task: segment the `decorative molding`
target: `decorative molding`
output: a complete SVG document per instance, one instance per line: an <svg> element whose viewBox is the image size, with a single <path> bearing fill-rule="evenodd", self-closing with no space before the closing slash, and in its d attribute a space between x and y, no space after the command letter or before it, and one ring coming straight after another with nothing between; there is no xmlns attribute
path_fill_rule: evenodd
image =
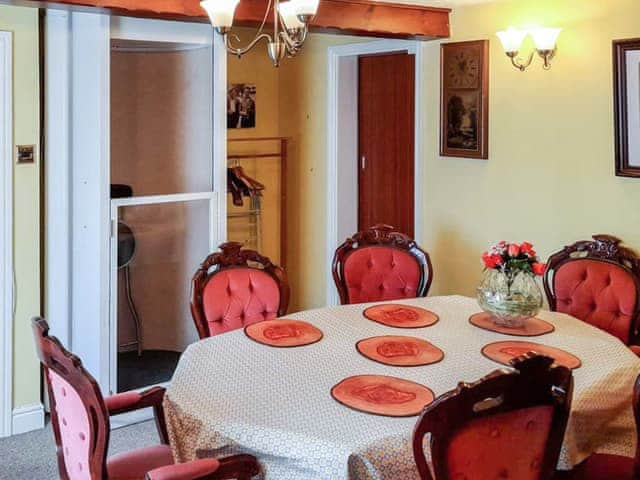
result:
<svg viewBox="0 0 640 480"><path fill-rule="evenodd" d="M12 57L12 32L0 32L0 79L0 110L0 159L1 163L0 176L0 249L2 255L0 278L0 340L0 418L0 437L11 435L12 431L12 420L11 416L13 375L13 342L14 294L13 249L13 118L12 82L13 78Z"/></svg>
<svg viewBox="0 0 640 480"><path fill-rule="evenodd" d="M44 424L45 417L43 405L40 403L33 404L20 407L13 410L12 419L12 434L16 435L44 428L45 422Z"/></svg>
<svg viewBox="0 0 640 480"><path fill-rule="evenodd" d="M382 40L373 42L349 44L329 47L327 53L328 69L327 84L327 222L326 226L327 244L326 305L334 305L339 303L339 295L335 287L331 266L335 250L345 239L338 237L340 211L338 203L338 179L341 174L338 160L340 152L338 125L340 105L338 91L340 80L340 59L346 57L403 51L415 55L415 111L414 154L415 158L414 181L414 228L416 239L421 233L424 204L422 196L423 161L422 156L424 140L422 114L424 56L422 42L401 40Z"/></svg>
<svg viewBox="0 0 640 480"><path fill-rule="evenodd" d="M449 14L451 9L411 4L394 3L370 0L322 0L317 13L310 23L311 31L367 36L374 36L384 38L421 39L448 38L450 34ZM63 0L56 1L11 0L10 4L89 11L109 12L118 15L175 20L207 22L206 15L200 6L198 0ZM260 25L264 16L267 0L241 0L235 12L234 25L256 27Z"/></svg>

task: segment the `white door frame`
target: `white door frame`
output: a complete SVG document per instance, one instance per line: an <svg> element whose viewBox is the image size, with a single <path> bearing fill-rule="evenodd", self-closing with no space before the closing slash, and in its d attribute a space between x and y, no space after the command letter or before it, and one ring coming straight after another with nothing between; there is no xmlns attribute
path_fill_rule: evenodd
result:
<svg viewBox="0 0 640 480"><path fill-rule="evenodd" d="M0 31L0 119L0 160L2 166L0 170L0 251L2 256L0 278L0 313L1 317L0 354L0 437L10 436L12 432L12 394L13 372L13 334L14 300L13 247L13 155L12 80L13 76L12 61L12 32Z"/></svg>
<svg viewBox="0 0 640 480"><path fill-rule="evenodd" d="M339 299L332 275L331 266L335 249L346 239L340 236L341 225L344 231L344 222L350 222L348 208L338 200L341 192L339 179L347 175L353 176L353 172L349 172L349 163L339 161L342 149L340 132L345 130L344 120L341 116L341 108L345 103L341 102L340 87L344 88L343 75L348 74L341 60L350 57L356 58L361 55L385 53L405 51L415 56L415 115L414 154L415 158L414 177L414 230L416 238L421 234L421 225L423 206L421 186L423 173L422 153L423 149L422 105L423 87L423 63L424 59L422 42L401 40L381 40L370 42L333 46L328 48L327 154L327 247L326 305L338 305ZM357 139L357 111L355 125L349 125L350 136ZM357 164L357 148L354 157L350 161L353 165ZM357 95L357 74L354 88ZM357 209L357 200L352 207ZM355 233L356 225L350 233Z"/></svg>

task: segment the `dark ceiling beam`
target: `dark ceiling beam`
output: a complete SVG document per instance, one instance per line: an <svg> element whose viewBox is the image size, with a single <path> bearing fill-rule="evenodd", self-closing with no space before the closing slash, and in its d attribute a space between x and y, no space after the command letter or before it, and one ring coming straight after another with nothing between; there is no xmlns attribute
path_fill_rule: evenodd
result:
<svg viewBox="0 0 640 480"><path fill-rule="evenodd" d="M321 0L318 12L311 23L311 30L316 31L388 38L412 38L423 39L446 38L450 35L449 22L449 9L428 7L368 0ZM96 9L118 15L204 22L208 20L199 4L199 0L54 0L50 1L20 0L0 0L0 4L10 4L87 11ZM262 20L268 0L241 0L235 15L234 24L242 26L259 26Z"/></svg>

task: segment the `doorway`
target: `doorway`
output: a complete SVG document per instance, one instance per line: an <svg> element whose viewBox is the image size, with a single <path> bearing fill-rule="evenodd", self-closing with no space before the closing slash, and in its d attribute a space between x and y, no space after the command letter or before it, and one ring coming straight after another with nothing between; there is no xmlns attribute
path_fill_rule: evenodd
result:
<svg viewBox="0 0 640 480"><path fill-rule="evenodd" d="M333 46L328 49L327 156L327 239L326 303L330 305L339 302L330 267L335 249L363 225L387 222L415 237L421 233L420 222L422 214L422 192L419 187L422 176L422 148L423 134L421 108L416 108L422 101L423 46L421 42L398 40L381 40L371 42ZM397 80L392 89L404 91L404 103L401 93L390 96L384 80L378 85L374 78L372 89L383 89L382 94L375 90L365 94L381 103L371 107L372 112L366 115L374 122L382 116L384 126L388 118L404 131L394 134L381 131L374 125L368 130L360 131L360 103L360 79L361 62L376 64L372 59L377 56L386 57L389 63L404 61L402 67L406 78ZM371 205L361 209L360 183L370 182L364 189L373 190L389 180L389 174L403 179L394 202L388 202L387 194L365 194ZM394 154L395 161L390 164L387 151L401 152L403 172L397 172L399 155ZM376 141L375 152L360 154L362 146L367 145L372 138ZM393 203L395 207L386 213L379 205ZM405 145L395 145L396 139L409 138ZM371 77L375 76L375 69L384 67L371 66ZM387 96L397 97L388 100Z"/></svg>
<svg viewBox="0 0 640 480"><path fill-rule="evenodd" d="M384 54L363 55L358 58L358 134L359 141L358 206L358 230L362 231L375 224L386 224L394 226L396 230L414 237L414 161L415 55L403 51Z"/></svg>

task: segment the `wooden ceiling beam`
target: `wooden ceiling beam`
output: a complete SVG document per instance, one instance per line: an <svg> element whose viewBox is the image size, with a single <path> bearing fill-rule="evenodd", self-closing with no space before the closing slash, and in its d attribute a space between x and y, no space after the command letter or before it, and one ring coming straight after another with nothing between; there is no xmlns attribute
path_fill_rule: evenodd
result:
<svg viewBox="0 0 640 480"><path fill-rule="evenodd" d="M370 0L321 0L318 12L311 22L311 30L315 31L389 38L406 38L429 39L449 37L449 9L402 4ZM114 14L128 16L204 22L208 19L199 4L199 0L47 0L40 1L29 0L0 0L0 3L77 10L97 9ZM234 25L245 26L259 26L264 16L267 0L241 0L235 14Z"/></svg>

